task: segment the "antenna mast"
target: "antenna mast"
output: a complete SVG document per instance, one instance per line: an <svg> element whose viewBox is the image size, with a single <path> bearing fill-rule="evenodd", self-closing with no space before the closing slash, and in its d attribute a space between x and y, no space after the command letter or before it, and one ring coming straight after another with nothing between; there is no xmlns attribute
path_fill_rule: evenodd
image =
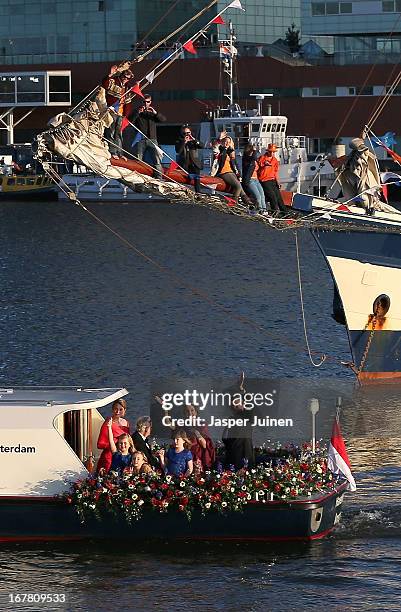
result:
<svg viewBox="0 0 401 612"><path fill-rule="evenodd" d="M228 108L230 112L230 116L233 116L234 112L234 60L237 53L237 49L234 45L236 38L233 25L230 19L228 26L229 26L229 36L228 40L220 40L220 56L222 63L224 72L227 78L227 90L224 94L224 97L228 99Z"/></svg>

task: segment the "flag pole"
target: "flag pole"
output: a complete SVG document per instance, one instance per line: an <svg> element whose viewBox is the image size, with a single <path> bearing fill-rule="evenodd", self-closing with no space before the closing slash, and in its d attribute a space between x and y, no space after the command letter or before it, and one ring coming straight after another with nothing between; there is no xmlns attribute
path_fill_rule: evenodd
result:
<svg viewBox="0 0 401 612"><path fill-rule="evenodd" d="M312 415L312 451L314 455L316 448L316 414L318 413L319 409L319 400L316 398L311 398L310 400L310 404L309 408Z"/></svg>

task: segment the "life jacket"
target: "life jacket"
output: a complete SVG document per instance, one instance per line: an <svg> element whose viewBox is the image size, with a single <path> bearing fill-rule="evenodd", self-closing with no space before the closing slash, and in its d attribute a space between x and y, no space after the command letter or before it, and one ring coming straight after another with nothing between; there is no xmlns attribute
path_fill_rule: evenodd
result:
<svg viewBox="0 0 401 612"><path fill-rule="evenodd" d="M273 156L269 156L265 154L258 158L259 169L258 170L258 177L261 182L273 180L278 180L279 164L278 160Z"/></svg>

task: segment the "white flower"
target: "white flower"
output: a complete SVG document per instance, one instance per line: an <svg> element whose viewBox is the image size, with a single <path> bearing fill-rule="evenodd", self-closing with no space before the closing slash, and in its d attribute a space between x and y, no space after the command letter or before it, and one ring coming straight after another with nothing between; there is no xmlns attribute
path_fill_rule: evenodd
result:
<svg viewBox="0 0 401 612"><path fill-rule="evenodd" d="M226 507L227 505L227 503L223 501L221 505L223 506L221 507Z"/></svg>
<svg viewBox="0 0 401 612"><path fill-rule="evenodd" d="M264 496L265 494L266 493L262 490L260 490L259 492L258 490L258 495L260 496Z"/></svg>
<svg viewBox="0 0 401 612"><path fill-rule="evenodd" d="M210 501L209 503L208 501L205 505L206 510L207 509L210 509L211 505Z"/></svg>
<svg viewBox="0 0 401 612"><path fill-rule="evenodd" d="M167 483L170 483L172 479L171 475L167 475L166 478L165 477Z"/></svg>
<svg viewBox="0 0 401 612"><path fill-rule="evenodd" d="M233 488L232 486L230 489L230 492L234 492L235 490L234 486Z"/></svg>
<svg viewBox="0 0 401 612"><path fill-rule="evenodd" d="M139 500L138 502L138 506L140 506L144 504L144 501L143 500Z"/></svg>
<svg viewBox="0 0 401 612"><path fill-rule="evenodd" d="M137 494L133 494L132 497L133 501L134 500L138 499L138 495Z"/></svg>
<svg viewBox="0 0 401 612"><path fill-rule="evenodd" d="M246 485L244 485L240 488L244 491L248 490L247 489Z"/></svg>
<svg viewBox="0 0 401 612"><path fill-rule="evenodd" d="M151 488L148 486L147 485L144 489L144 491L149 492L151 491Z"/></svg>
<svg viewBox="0 0 401 612"><path fill-rule="evenodd" d="M91 504L88 506L92 509L95 509L96 507L96 505L95 504Z"/></svg>
<svg viewBox="0 0 401 612"><path fill-rule="evenodd" d="M246 498L247 498L249 501L252 497L250 493L248 493Z"/></svg>
<svg viewBox="0 0 401 612"><path fill-rule="evenodd" d="M185 483L183 480L180 484L181 489L182 488L185 487Z"/></svg>

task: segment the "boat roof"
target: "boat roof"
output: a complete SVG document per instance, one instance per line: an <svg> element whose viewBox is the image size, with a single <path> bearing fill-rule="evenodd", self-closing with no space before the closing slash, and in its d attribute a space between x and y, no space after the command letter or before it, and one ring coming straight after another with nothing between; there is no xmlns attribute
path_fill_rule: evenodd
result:
<svg viewBox="0 0 401 612"><path fill-rule="evenodd" d="M108 404L128 394L128 391L124 388L97 388L71 387L2 387L0 390L0 410L6 408L25 408L29 407L44 408L56 407L64 409L58 412L66 410L99 408Z"/></svg>

